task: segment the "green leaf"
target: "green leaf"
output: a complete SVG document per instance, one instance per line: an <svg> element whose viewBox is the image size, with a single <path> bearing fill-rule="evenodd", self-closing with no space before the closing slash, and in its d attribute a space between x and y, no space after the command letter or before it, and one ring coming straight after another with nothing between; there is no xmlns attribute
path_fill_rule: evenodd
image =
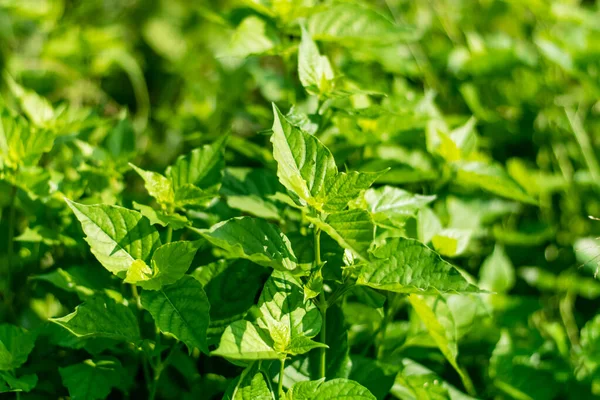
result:
<svg viewBox="0 0 600 400"><path fill-rule="evenodd" d="M384 244L372 250L370 260L363 265L356 283L378 289L387 290L399 293L420 293L435 294L441 292L478 292L479 290L476 286L469 283L456 268L442 259L439 255L417 240L399 237L386 240Z"/></svg>
<svg viewBox="0 0 600 400"><path fill-rule="evenodd" d="M486 191L511 199L535 205L538 204L519 184L510 177L500 165L494 164L488 164L480 162L456 163L456 183L461 185L478 187Z"/></svg>
<svg viewBox="0 0 600 400"><path fill-rule="evenodd" d="M238 217L217 224L208 230L198 230L199 233L214 245L227 250L232 257L244 258L264 266L282 270L294 270L297 266L297 260L291 247L290 241L278 227L261 219L248 217Z"/></svg>
<svg viewBox="0 0 600 400"><path fill-rule="evenodd" d="M303 286L299 279L286 272L275 270L265 284L258 302L259 315L256 320L257 324L272 334L284 333L284 337L273 338L276 342L281 339L280 345L285 348L294 336L303 336L311 338L317 335L321 328L321 315L318 309L312 302L304 300Z"/></svg>
<svg viewBox="0 0 600 400"><path fill-rule="evenodd" d="M160 203L165 204L171 204L174 202L175 198L171 181L161 174L156 172L146 171L138 167L131 163L128 164L144 179L146 189L150 195Z"/></svg>
<svg viewBox="0 0 600 400"><path fill-rule="evenodd" d="M388 171L384 170L382 171L365 173L354 171L347 173L339 173L331 180L327 182L324 192L323 206L323 210L327 212L344 210L350 201L355 199L363 190L367 189L382 175Z"/></svg>
<svg viewBox="0 0 600 400"><path fill-rule="evenodd" d="M50 102L45 98L37 94L35 91L27 89L17 83L12 79L6 79L8 86L13 94L19 101L21 108L30 121L36 126L47 127L51 121L55 119L55 112Z"/></svg>
<svg viewBox="0 0 600 400"><path fill-rule="evenodd" d="M147 262L154 251L160 244L159 232L140 213L122 207L106 205L85 205L66 200L80 222L92 252L104 267L114 274L122 277L135 259Z"/></svg>
<svg viewBox="0 0 600 400"><path fill-rule="evenodd" d="M150 312L161 332L171 334L186 345L191 352L194 348L198 348L204 352L208 352L206 337L210 316L210 305L201 284L191 276L184 276L174 284L165 286L159 291L143 291L141 295L141 302L143 307Z"/></svg>
<svg viewBox="0 0 600 400"><path fill-rule="evenodd" d="M312 400L314 395L317 391L320 385L324 382L325 378L319 380L313 381L303 381L295 383L287 392L285 398L287 400Z"/></svg>
<svg viewBox="0 0 600 400"><path fill-rule="evenodd" d="M515 272L512 264L501 245L496 245L492 254L487 257L483 263L480 270L480 278L479 285L481 288L495 292L502 293L506 292L514 286L515 282Z"/></svg>
<svg viewBox="0 0 600 400"><path fill-rule="evenodd" d="M219 304L219 307L210 307L210 324L208 332L209 337L216 336L217 341L229 324L244 317L259 294L265 280L268 270L247 260L239 259L237 260L222 260L200 267L192 272L192 276L202 284L207 295L210 304ZM228 299L224 303L223 299Z"/></svg>
<svg viewBox="0 0 600 400"><path fill-rule="evenodd" d="M252 15L243 20L237 27L232 37L225 55L231 57L235 57L244 58L253 54L261 54L267 52L272 49L277 45L279 40L275 33L269 28L264 20L256 16Z"/></svg>
<svg viewBox="0 0 600 400"><path fill-rule="evenodd" d="M474 230L466 229L447 228L439 230L431 239L432 244L436 251L445 256L450 257L456 257L465 253L469 245Z"/></svg>
<svg viewBox="0 0 600 400"><path fill-rule="evenodd" d="M53 146L55 135L50 131L32 126L22 117L14 114L0 104L0 165L4 164L14 169L20 166L31 166L36 165L42 154L49 151Z"/></svg>
<svg viewBox="0 0 600 400"><path fill-rule="evenodd" d="M419 240L424 243L428 243L432 241L432 238L436 236L442 229L442 225L440 220L433 210L432 211L429 207L425 207L419 211L417 219L417 231Z"/></svg>
<svg viewBox="0 0 600 400"><path fill-rule="evenodd" d="M367 173L354 172L346 173L339 173L332 154L317 138L303 131L294 125L281 113L273 103L274 116L273 131L271 138L273 145L273 156L277 162L278 166L277 174L281 183L290 191L295 194L305 203L321 211L339 211L344 209L350 200L356 198L361 191L368 188L374 181L386 171Z"/></svg>
<svg viewBox="0 0 600 400"><path fill-rule="evenodd" d="M353 209L329 214L324 221L319 218L311 217L306 217L309 221L329 235L342 247L351 251L360 258L364 259L368 258L368 251L374 238L374 226L370 215L367 211L360 209Z"/></svg>
<svg viewBox="0 0 600 400"><path fill-rule="evenodd" d="M413 292L408 298L414 310L423 323L436 344L444 356L460 376L463 383L469 393L474 393L474 387L469 377L463 369L458 364L456 359L458 354L458 348L455 340L449 340L444 327L438 320L435 314L425 301Z"/></svg>
<svg viewBox="0 0 600 400"><path fill-rule="evenodd" d="M581 356L582 366L586 371L582 374L589 375L597 374L598 369L600 369L600 315L597 315L589 320L582 328L580 334L582 351Z"/></svg>
<svg viewBox="0 0 600 400"><path fill-rule="evenodd" d="M28 278L32 280L46 281L59 288L68 292L74 292L86 296L90 296L97 292L100 292L111 287L111 277L110 273L103 269L99 268L91 268L88 266L74 266L64 270L60 268L45 274L37 275Z"/></svg>
<svg viewBox="0 0 600 400"><path fill-rule="evenodd" d="M173 165L166 169L166 175L172 182L176 197L183 198L189 198L189 196L178 195L179 191L183 190L190 184L204 190L220 185L225 164L223 155L226 142L227 142L227 136L223 136L213 143L193 150L188 154L184 156L180 156Z"/></svg>
<svg viewBox="0 0 600 400"><path fill-rule="evenodd" d="M348 378L360 384L369 390L378 400L382 400L386 399L391 388L394 382L395 375L397 374L397 367L383 364L376 360L359 355L351 355L351 361L352 367Z"/></svg>
<svg viewBox="0 0 600 400"><path fill-rule="evenodd" d="M125 116L123 116L109 132L104 141L104 145L107 149L114 159L128 158L134 153L136 146L136 137L130 119Z"/></svg>
<svg viewBox="0 0 600 400"><path fill-rule="evenodd" d="M83 362L59 369L63 384L67 387L71 400L92 400L105 399L110 393L114 387L118 386L122 375L125 372L118 360L111 359L107 360L93 360L89 359Z"/></svg>
<svg viewBox="0 0 600 400"><path fill-rule="evenodd" d="M285 350L286 354L295 355L304 354L314 349L319 348L326 348L330 347L323 343L316 342L304 336L294 336Z"/></svg>
<svg viewBox="0 0 600 400"><path fill-rule="evenodd" d="M502 392L506 393L512 398L522 400L553 400L562 387L562 383L553 378L554 371L529 359L536 349L524 348L513 339L506 329L503 329L490 359L489 375L493 382L494 386ZM582 336L582 343L586 340Z"/></svg>
<svg viewBox="0 0 600 400"><path fill-rule="evenodd" d="M34 349L35 339L35 335L20 327L9 324L0 324L0 371L10 371L16 369L26 362L29 354Z"/></svg>
<svg viewBox="0 0 600 400"><path fill-rule="evenodd" d="M366 388L354 381L340 378L331 380L326 382L320 381L315 381L301 382L297 383L290 389L291 395L287 394L286 399L291 400L303 400L307 399L316 400L327 400L331 399L348 400L376 400L376 397Z"/></svg>
<svg viewBox="0 0 600 400"><path fill-rule="evenodd" d="M259 370L259 363L254 362L241 373L239 380L231 396L225 396L225 399L238 400L274 400L274 396L270 389L265 374Z"/></svg>
<svg viewBox="0 0 600 400"><path fill-rule="evenodd" d="M322 269L320 268L311 273L308 280L304 286L304 297L305 301L315 298L319 296L323 289L323 280Z"/></svg>
<svg viewBox="0 0 600 400"><path fill-rule="evenodd" d="M175 202L174 204L176 208L185 208L188 206L192 206L207 207L210 203L217 195L217 186L206 190L204 190L192 184L185 184L179 187L175 193Z"/></svg>
<svg viewBox="0 0 600 400"><path fill-rule="evenodd" d="M408 39L414 39L415 35L414 29L404 26L399 26L372 9L356 3L339 3L325 7L309 17L308 24L308 29L314 39L328 41L338 41L349 44L369 42L375 44L384 44L402 41Z"/></svg>
<svg viewBox="0 0 600 400"><path fill-rule="evenodd" d="M101 296L95 296L88 299L76 308L74 312L63 317L49 319L53 322L65 328L78 337L103 337L135 343L140 339L140 334L137 319L131 310L126 306L115 302L112 298Z"/></svg>
<svg viewBox="0 0 600 400"><path fill-rule="evenodd" d="M321 328L321 313L311 301L305 301L301 282L296 278L288 273L275 270L265 284L256 308L252 310L247 321L236 321L225 330L218 348L211 354L233 359L245 360L262 359L278 359L285 358L287 354L298 354L323 345L310 341L312 337L316 336Z"/></svg>
<svg viewBox="0 0 600 400"><path fill-rule="evenodd" d="M210 354L231 359L242 360L253 360L280 359L284 357L280 352L274 349L274 342L267 331L258 327L249 321L245 320L241 320L233 323L227 327L222 336L218 348Z"/></svg>
<svg viewBox="0 0 600 400"><path fill-rule="evenodd" d="M442 379L435 373L424 366L409 359L402 359L403 369L396 377L393 388L390 393L396 397L402 399L407 398L416 399L439 400L476 400L474 398L462 393Z"/></svg>
<svg viewBox="0 0 600 400"><path fill-rule="evenodd" d="M228 206L239 210L247 214L261 218L276 220L280 220L279 210L276 201L270 199L270 196L285 192L285 189L279 182L276 175L269 170L252 168L227 168L223 180L223 185L220 193L226 196Z"/></svg>
<svg viewBox="0 0 600 400"><path fill-rule="evenodd" d="M290 123L273 103L274 120L271 141L273 145L273 156L278 164L277 174L281 183L289 190L297 195L303 200L314 206L318 206L318 202L314 200L324 191L325 183L335 178L337 174L337 168L332 154L317 138L302 131Z"/></svg>
<svg viewBox="0 0 600 400"><path fill-rule="evenodd" d="M11 392L29 392L34 389L38 382L38 378L36 374L31 374L25 375L18 377L13 376L11 373L1 372L0 370L0 393Z"/></svg>
<svg viewBox="0 0 600 400"><path fill-rule="evenodd" d="M331 82L334 78L334 74L330 62L326 56L321 55L318 48L306 30L302 27L302 34L301 41L298 52L298 75L301 83L309 93L316 94L328 92L331 86Z"/></svg>
<svg viewBox="0 0 600 400"><path fill-rule="evenodd" d="M182 241L177 241L161 245L153 254L150 266L140 260L136 260L131 266L127 272L125 282L135 284L147 290L158 290L162 287L177 282L188 270L198 248L198 242Z"/></svg>
<svg viewBox="0 0 600 400"><path fill-rule="evenodd" d="M145 217L149 220L152 225L159 225L164 227L169 226L174 230L178 230L190 225L192 224L186 217L176 213L170 214L155 209L149 206L133 202L133 207L141 213Z"/></svg>
<svg viewBox="0 0 600 400"><path fill-rule="evenodd" d="M436 196L425 196L411 193L401 189L389 186L384 186L379 188L367 190L364 195L364 201L366 202L368 211L371 213L373 220L377 225L388 226L402 227L407 219L415 216L418 211L428 204L435 200Z"/></svg>

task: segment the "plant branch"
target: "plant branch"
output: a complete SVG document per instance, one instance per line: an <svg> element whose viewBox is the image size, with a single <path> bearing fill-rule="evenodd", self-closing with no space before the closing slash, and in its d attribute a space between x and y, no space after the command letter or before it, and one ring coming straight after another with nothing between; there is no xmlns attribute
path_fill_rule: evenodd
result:
<svg viewBox="0 0 600 400"><path fill-rule="evenodd" d="M284 398L285 394L283 391L283 380L285 364L285 358L281 358L283 359L280 359L280 368L278 384L278 390L279 398L282 399Z"/></svg>
<svg viewBox="0 0 600 400"><path fill-rule="evenodd" d="M15 200L16 202L17 187L12 184L10 196L8 227L8 240L7 259L6 282L5 303L12 307L12 280L14 245L14 236L16 213Z"/></svg>
<svg viewBox="0 0 600 400"><path fill-rule="evenodd" d="M173 228L169 225L167 229L166 239L166 243L170 243L172 240Z"/></svg>
<svg viewBox="0 0 600 400"><path fill-rule="evenodd" d="M321 343L326 343L326 314L328 305L323 289L319 295L319 307L322 318L322 325L320 333L320 339ZM320 234L321 232L319 228L315 227L313 231L314 239L314 270L319 270L322 266L320 250ZM324 378L326 373L326 348L320 348L320 359L319 374L321 378Z"/></svg>

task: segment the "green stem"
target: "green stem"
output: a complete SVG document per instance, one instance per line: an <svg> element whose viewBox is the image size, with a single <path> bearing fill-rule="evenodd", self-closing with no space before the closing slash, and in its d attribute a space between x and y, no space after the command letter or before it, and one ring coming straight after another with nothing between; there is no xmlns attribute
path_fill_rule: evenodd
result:
<svg viewBox="0 0 600 400"><path fill-rule="evenodd" d="M283 391L283 380L285 364L285 359L283 358L284 359L280 359L280 368L278 384L278 388L279 398L282 399L284 398L285 394Z"/></svg>
<svg viewBox="0 0 600 400"><path fill-rule="evenodd" d="M320 343L326 343L326 325L327 303L324 292L320 292L320 309L322 317L322 325L320 333ZM326 348L320 348L320 365L319 372L320 378L325 378L326 374Z"/></svg>
<svg viewBox="0 0 600 400"><path fill-rule="evenodd" d="M147 361L144 353L141 358L142 358L141 364L142 362L142 367L143 371L144 379L147 385L151 385L151 381L150 374Z"/></svg>
<svg viewBox="0 0 600 400"><path fill-rule="evenodd" d="M566 329L567 335L572 346L575 347L579 346L580 342L579 337L579 329L576 321L573 314L573 309L576 296L573 292L568 291L560 300L559 307L560 314L564 325Z"/></svg>
<svg viewBox="0 0 600 400"><path fill-rule="evenodd" d="M17 191L17 186L12 185L10 197L9 209L8 232L7 266L6 277L6 284L5 303L8 305L12 304L12 278L14 245L14 237L16 210L15 203Z"/></svg>
<svg viewBox="0 0 600 400"><path fill-rule="evenodd" d="M173 228L170 226L168 226L167 231L166 239L166 243L170 243L172 240Z"/></svg>
<svg viewBox="0 0 600 400"><path fill-rule="evenodd" d="M168 366L171 356L174 354L175 350L179 348L179 342L176 342L171 348L166 358L163 361L159 352L157 363L154 369L154 376L149 396L149 400L154 400L156 395L159 380L163 371ZM161 343L157 340L157 346ZM158 335L160 339L160 332Z"/></svg>
<svg viewBox="0 0 600 400"><path fill-rule="evenodd" d="M320 242L320 233L321 233L320 229L315 227L313 232L314 236L314 269L320 268L321 266Z"/></svg>
<svg viewBox="0 0 600 400"><path fill-rule="evenodd" d="M131 288L134 299L135 299L138 310L142 310L141 300L138 292L137 287L135 284L131 284ZM141 313L140 316L141 318Z"/></svg>
<svg viewBox="0 0 600 400"><path fill-rule="evenodd" d="M320 333L320 339L321 343L326 343L326 316L328 304L323 290L319 295L319 307L322 318L322 325ZM314 236L314 269L317 270L322 267L320 249L320 229L315 227L313 232ZM321 378L325 378L326 372L326 348L320 348L320 363L319 374Z"/></svg>
<svg viewBox="0 0 600 400"><path fill-rule="evenodd" d="M161 360L161 355L159 351L156 363L153 363L151 359L150 362L154 370L154 376L150 387L149 396L149 400L154 400L155 398L159 380L163 370L167 365L170 358L178 344L172 346L170 351L164 361ZM165 243L170 243L172 240L173 228L170 226L168 226L166 235L166 239ZM160 330L156 326L156 337L155 344L156 348L160 348L161 336ZM137 296L137 289L131 289L134 290L134 296L138 297Z"/></svg>

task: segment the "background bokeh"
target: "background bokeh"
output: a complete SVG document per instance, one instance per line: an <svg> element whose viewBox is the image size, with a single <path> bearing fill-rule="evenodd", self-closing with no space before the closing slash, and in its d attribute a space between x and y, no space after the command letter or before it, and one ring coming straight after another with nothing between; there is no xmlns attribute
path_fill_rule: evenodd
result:
<svg viewBox="0 0 600 400"><path fill-rule="evenodd" d="M3 319L32 329L75 305L29 279L34 275L91 258L61 198L129 205L146 197L141 180L128 171L127 161L160 172L179 155L228 133L227 166L275 169L269 142L273 101L307 131L316 134L333 152L340 168L365 171L392 168L376 183L394 185L416 193L438 196L428 209L396 228L428 243L493 293L473 301L449 295L447 314L452 316L461 363L467 368L481 398L550 399L582 399L600 395L600 285L595 276L600 258L600 222L589 218L600 214L600 4L596 1L490 0L362 1L361 6L384 17L384 21L354 27L339 13L336 32L315 22L314 15L332 8L332 1L236 0L212 1L156 0L0 0L0 92L4 103L20 109L37 124L45 124L61 134L52 149L22 180L17 217L19 268L12 278L15 305L1 309ZM329 57L336 77L327 96L308 95L297 77L297 51L302 25L307 22L322 53ZM379 361L393 363L384 356L401 354L423 364L460 389L462 381L434 350L410 346L410 321L400 311L390 325ZM351 347L358 355L382 318L378 311L366 310L349 301L345 308ZM2 263L7 264L9 182L0 183ZM198 226L207 226L241 211L223 202L195 219ZM383 374L365 380L377 389L390 384ZM55 390L50 382L41 382L39 399ZM194 382L183 394L173 389L173 397L192 396ZM58 356L51 346L48 354L38 353L33 360ZM402 399L410 397L395 386L391 394ZM474 171L456 165L469 162ZM40 116L40 110L49 110L51 117Z"/></svg>

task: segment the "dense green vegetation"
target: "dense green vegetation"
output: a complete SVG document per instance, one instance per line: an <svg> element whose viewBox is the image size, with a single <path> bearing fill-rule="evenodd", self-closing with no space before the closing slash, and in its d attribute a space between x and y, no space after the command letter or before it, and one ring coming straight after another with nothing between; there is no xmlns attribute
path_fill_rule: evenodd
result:
<svg viewBox="0 0 600 400"><path fill-rule="evenodd" d="M600 329L598 268L600 223L588 216L600 216L600 3L596 1L488 0L373 1L261 0L188 1L180 0L0 0L0 394L21 399L332 399L585 399L600 396Z"/></svg>

